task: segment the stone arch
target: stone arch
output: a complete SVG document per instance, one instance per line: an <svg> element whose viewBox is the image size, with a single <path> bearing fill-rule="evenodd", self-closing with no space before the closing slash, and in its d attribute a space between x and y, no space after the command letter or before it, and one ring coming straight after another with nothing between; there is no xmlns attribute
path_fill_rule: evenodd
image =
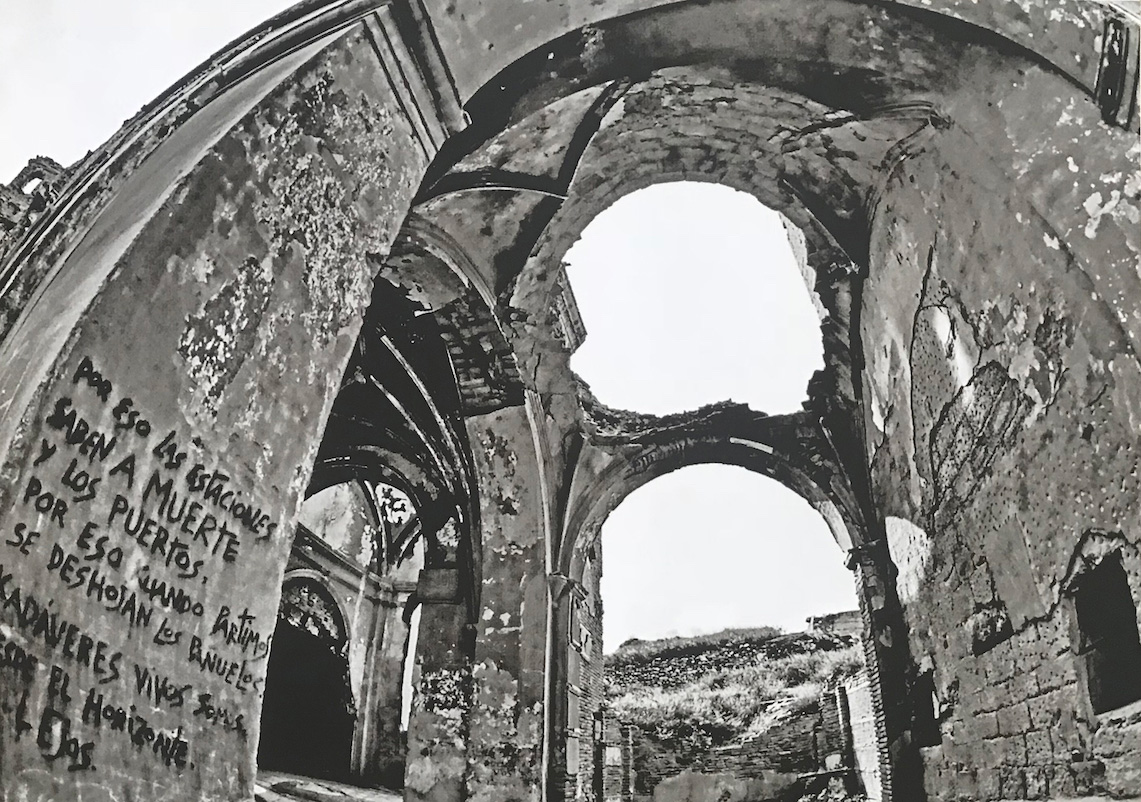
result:
<svg viewBox="0 0 1141 802"><path fill-rule="evenodd" d="M585 404L597 426L594 442L585 445L579 457L562 526L562 536L552 591L555 623L551 629L552 649L555 654L550 679L552 785L568 794L582 768L578 761L583 749L570 733L584 730L583 722L603 700L587 689L586 672L600 670L590 665L592 659L601 659L601 645L590 659L573 639L579 619L601 629L598 610L592 609L583 587L585 567L607 517L634 491L664 475L693 465L720 464L740 467L771 479L800 496L824 519L842 552L848 555L848 568L857 569L852 556L867 548L872 536L842 472L822 458L831 446L805 415L763 416L738 405L722 404L685 417L685 424L665 418L608 410L588 399ZM873 704L881 711L899 700L879 684L880 663L885 658L874 645L881 635L878 616L874 616L866 582L858 569L853 577L864 623L864 658L875 680L870 688ZM890 781L894 764L886 748L890 738L882 719L878 734L878 771Z"/></svg>
<svg viewBox="0 0 1141 802"><path fill-rule="evenodd" d="M418 202L424 203L440 191L456 191L465 184L444 180L444 173L481 144L560 97L609 82L607 103L619 102L627 86L656 72L719 62L730 72L790 90L801 89L826 105L834 101L825 87L812 91L808 83L784 74L766 73L766 65L748 61L752 52L778 52L793 47L788 41L765 48L752 39L747 50L737 37L725 38L701 27L735 13L746 28L763 17L781 37L788 33L778 22L790 9L770 6L754 16L729 2L701 7L650 8L571 31L524 55L515 42L507 50L519 58L474 92L467 106L474 125L450 141L430 168ZM834 66L870 63L879 74L879 89L870 89L865 77L853 81L869 92L854 103L857 116L900 115L942 129L950 119L926 99L947 89L939 84L948 64L964 54L942 53L943 63L921 67L902 64L902 54L937 23L941 32L982 58L1019 60L1027 67L1062 75L1088 96L1093 90L1085 68L1071 69L1073 64L1089 64L1095 51L1092 27L1102 13L1113 20L1115 12L1090 6L1041 20L1044 26L1072 37L1062 46L1026 36L1024 26L1003 12L969 12L955 6L914 9L901 4L877 11L877 24L893 31L893 53L866 54L871 39L839 46L812 39L813 34L796 26L793 38L803 35L806 49ZM835 219L826 222L858 266L866 263L867 234L856 221L855 231L838 230ZM923 138L913 131L899 135L884 159L898 161L923 148ZM920 93L922 102L904 101L893 107L876 93L891 84ZM849 5L824 3L815 8L819 14L837 15L826 28L850 30L854 27L837 22L855 11ZM535 260L551 282L563 247L554 248ZM486 172L470 171L467 190L494 184ZM514 288L510 304L534 312ZM572 238L584 223L572 220L565 225ZM841 271L850 269L851 259L832 260ZM874 209L878 192L869 187L867 204ZM575 187L555 183L553 192L566 194ZM842 327L858 316L858 309L847 310ZM701 178L703 174L682 172L671 177ZM961 123L966 115L959 97L957 112ZM515 190L540 191L521 182ZM638 181L625 178L630 190L638 188ZM1030 16L1046 16L1037 6ZM848 91L854 82L841 82ZM495 28L479 29L479 36ZM567 21L557 20L556 29Z"/></svg>
<svg viewBox="0 0 1141 802"><path fill-rule="evenodd" d="M858 569L868 573L881 609L886 595L889 606L895 606L893 581L894 571L879 516L871 510L872 494L865 460L876 449L874 415L863 408L867 393L861 373L865 357L861 344L864 323L862 303L863 273L872 267L872 229L886 218L882 204L883 193L901 180L916 180L906 167L919 156L925 156L929 164L942 158L953 163L942 165L945 170L954 170L952 155L938 156L938 145L961 158L965 149L975 148L988 153L986 166L1013 184L1022 168L1011 166L1021 164L1035 147L1034 136L1023 130L1008 139L982 140L981 132L996 123L990 106L1001 106L1004 95L1014 94L991 77L981 83L988 88L956 95L948 79L955 70L947 67L970 50L980 76L993 66L996 74L1029 76L1065 96L1071 94L1088 123L1093 105L1090 86L1074 79L1072 74L1059 72L1049 61L1059 52L1051 44L1045 47L1052 52L1045 61L1032 50L1013 46L1007 38L982 33L975 25L940 25L962 49L953 57L944 52L944 59L913 70L914 65L882 70L879 90L899 90L893 110L925 123L888 141L876 166L883 169L882 181L863 185L854 208L859 214L847 223L832 218L825 227L853 258L838 263L832 282L846 302L836 308L833 320L838 348L830 349L837 370L820 378L815 387L820 406L822 429L830 436L855 486L872 530L863 545L851 555ZM559 183L568 171L560 168L555 182L533 180L536 176L509 176L507 170L473 169L474 157L466 163L462 160L476 151L481 141L490 142L489 149L501 151L510 145L500 132L552 107L557 100L605 81L614 81L602 90L602 96L629 78L629 54L648 52L668 39L668 23L657 24L668 14L657 9L584 28L525 55L521 49L509 50L510 58L518 58L475 93L467 108L476 122L471 131L454 139L429 171L427 185L418 196L425 209L441 206L441 193L483 189L498 191L513 187L521 195L529 193L544 199L514 209L525 208L543 222L535 225L539 233L528 232L528 239L510 251L492 252L506 272L495 275L495 286L512 314L519 309L534 316L517 327L534 352L523 355L524 361L533 356L545 360L560 348L554 332L543 332L550 287L557 284L558 261L538 257L544 238L573 203L574 182ZM896 33L913 24L912 34L937 20L946 22L938 13L912 12L895 7L880 10L887 16L898 13ZM856 102L857 116L872 117L887 104L870 99L878 92L860 81L869 77L848 75L841 83L848 90L855 84L870 92ZM913 764L905 768L901 763L899 795L902 799L918 793L923 780ZM1066 18L1062 25L1089 48L1085 57L1096 52L1092 39L1085 34L1086 23L1080 14ZM895 714L889 714L897 742L891 747L897 756L909 750L906 724ZM902 690L907 687L910 658L904 654L889 683ZM727 9L727 4L712 4L699 10L677 6L672 10L692 23L696 15ZM706 50L690 36L685 42L704 56L734 37L709 37ZM527 269L527 261L532 259L534 269L546 275L532 287L514 279ZM1013 39L1026 42L1029 38L1015 30L1000 12L989 21L1011 33ZM814 210L817 220L826 220L828 210L810 195L796 197ZM768 74L769 80L784 89L796 88L796 76ZM894 35L890 38L899 48L885 59L898 58L915 39ZM805 95L823 103L829 101L827 86L814 91L804 86ZM819 5L813 11L844 14L838 7ZM1058 230L1047 230L1047 241L1059 242ZM752 64L752 77L765 70L765 65ZM549 344L536 349L533 340L545 337ZM1080 49L1069 51L1075 62L1082 62ZM571 392L564 385L551 392L552 396ZM850 31L852 26L833 23L831 29ZM585 135L588 140L605 136L605 131ZM561 204L550 200L551 195L568 198ZM746 70L739 62L727 69ZM880 640L884 643L893 640L886 632ZM637 80L656 70L644 69ZM677 61L656 66L675 68ZM885 61L874 62L876 57L868 61L885 68ZM644 31L635 30L639 23L647 23ZM456 164L456 174L443 175ZM619 50L628 59L620 65ZM827 128L837 120L821 121ZM779 19L783 10L777 8L774 15ZM651 24L646 21L661 13ZM1119 163L1109 159L1101 164ZM806 47L816 55L821 51Z"/></svg>
<svg viewBox="0 0 1141 802"><path fill-rule="evenodd" d="M867 535L862 526L835 501L835 494L828 488L818 485L809 470L797 464L796 454L780 453L767 443L732 435L717 434L669 440L645 447L616 461L592 478L591 484L583 489L568 513L558 565L559 572L576 580L583 551L598 534L609 515L633 492L665 474L693 466L715 464L739 467L773 480L795 493L808 503L826 523L841 551L847 552L866 543Z"/></svg>
<svg viewBox="0 0 1141 802"><path fill-rule="evenodd" d="M345 654L354 709L351 744L341 747L351 757L342 780L366 786L381 784L392 789L401 787L408 756L402 728L403 681L406 656L414 640L407 613L416 597L420 573L436 545L437 531L425 533L413 500L397 487L376 480L377 472L357 470L333 486L341 491L307 511L304 504L285 577L283 597L288 598L289 582L297 577L310 577L328 588L337 601L348 629ZM297 649L295 633L283 629L292 639L293 653ZM274 663L281 672L283 660ZM313 496L305 504L314 505Z"/></svg>
<svg viewBox="0 0 1141 802"><path fill-rule="evenodd" d="M1097 83L1097 52L1103 20L1136 18L1135 14L1118 2L1083 2L1060 11L1049 2L1035 2L1017 8L970 5L952 0L901 0L892 4L891 12L918 19L934 27L947 24L958 25L972 37L1024 50L1092 95ZM587 9L552 8L538 20L543 32L522 32L503 22L504 17L492 12L471 19L459 14L442 14L434 18L438 38L459 56L454 63L461 96L468 97L490 82L492 76L530 51L538 42L555 40L579 28L592 29L601 22L613 18L651 13L667 4L666 0L626 0Z"/></svg>

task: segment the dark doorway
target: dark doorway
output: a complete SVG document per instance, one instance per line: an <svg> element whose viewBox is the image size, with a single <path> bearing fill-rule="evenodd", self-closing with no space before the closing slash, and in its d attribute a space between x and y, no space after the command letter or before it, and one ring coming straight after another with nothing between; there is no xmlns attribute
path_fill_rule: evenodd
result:
<svg viewBox="0 0 1141 802"><path fill-rule="evenodd" d="M1103 713L1141 699L1141 639L1138 632L1137 611L1130 589L1128 579L1118 554L1106 558L1081 581L1075 593L1074 598L1081 637L1079 651L1085 657L1087 680L1094 713Z"/></svg>
<svg viewBox="0 0 1141 802"><path fill-rule="evenodd" d="M271 649L264 693L258 761L258 768L344 782L349 779L354 720L345 658L333 651L325 641L279 618Z"/></svg>

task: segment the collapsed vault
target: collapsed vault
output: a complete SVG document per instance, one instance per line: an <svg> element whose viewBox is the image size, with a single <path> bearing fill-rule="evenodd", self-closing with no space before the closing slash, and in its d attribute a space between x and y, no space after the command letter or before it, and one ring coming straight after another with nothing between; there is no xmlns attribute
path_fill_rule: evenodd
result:
<svg viewBox="0 0 1141 802"><path fill-rule="evenodd" d="M13 665L0 684L10 709L32 713L4 732L4 792L44 796L238 799L250 795L258 730L244 739L182 709L151 704L146 743L83 712L90 693L113 709L136 703L129 671L160 670L258 720L260 660L212 637L210 626L220 608L244 607L263 630L273 626L296 511L304 495L351 475L392 482L414 498L423 523L421 694L412 718L409 799L560 799L566 790L566 715L559 709L562 597L585 536L640 473L698 461L740 461L785 480L826 511L860 581L879 716L885 796L1015 798L1137 792L1138 723L1091 705L1065 580L1068 561L1085 531L1122 531L1122 547L1089 554L1090 561L1120 560L1128 591L1137 599L1136 486L1138 184L1134 167L1136 28L1109 5L726 2L628 6L550 6L525 29L508 3L461 13L437 2L304 4L218 55L67 174L50 206L14 226L3 263L5 327L0 370L3 530L41 533L4 549L1 618ZM804 232L806 271L825 308L825 369L812 384L804 413L776 418L729 407L660 422L606 410L579 394L566 363L573 326L560 299L561 256L591 218L618 196L666 178L713 180L753 193ZM126 615L52 569L52 546L86 560L79 534L88 523L123 538L110 512L117 500L159 514L147 491L170 483L199 503L231 546L189 541L207 571L193 591L205 615L156 608L153 618ZM916 689L931 689L946 702L937 742L918 749ZM123 566L100 568L127 589L155 556L136 540ZM192 641L236 669L215 673L185 651Z"/></svg>

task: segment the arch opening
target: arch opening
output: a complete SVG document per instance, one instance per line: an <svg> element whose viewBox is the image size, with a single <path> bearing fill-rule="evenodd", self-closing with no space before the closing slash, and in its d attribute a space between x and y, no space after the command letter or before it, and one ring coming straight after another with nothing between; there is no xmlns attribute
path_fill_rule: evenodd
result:
<svg viewBox="0 0 1141 802"><path fill-rule="evenodd" d="M809 289L804 257L794 252L793 241L804 238L785 218L748 194L720 184L682 181L651 185L620 198L591 221L563 259L588 336L571 358L571 365L599 398L616 407L663 414L730 399L773 414L799 411L811 375L823 367L820 304Z"/></svg>
<svg viewBox="0 0 1141 802"><path fill-rule="evenodd" d="M813 771L830 772L855 793L878 781L878 752L851 748L852 720L838 717L848 684L867 696L862 621L854 577L844 564L829 524L802 497L779 482L739 466L700 463L659 476L624 496L596 530L580 533L565 618L567 746L565 799L581 798L588 786L604 799L608 789L628 787L636 794L651 795L662 782L677 783L682 772L731 773L741 781L760 781L776 770L802 776L786 783L808 786ZM865 715L854 725L861 734L874 733L874 718ZM765 742L781 743L782 755L762 747Z"/></svg>
<svg viewBox="0 0 1141 802"><path fill-rule="evenodd" d="M791 189L853 258L828 265L839 302L826 337L861 347L835 362L838 385L850 378L851 396L819 382L822 417L815 467L837 452L859 465L859 507L848 506L846 514L867 520L867 530L850 555L865 573L864 592L883 601L877 638L887 656L883 685L901 698L882 700L884 753L899 767L918 760L917 767L886 796L921 799L925 780L951 783L933 794L951 796L973 793L976 772L958 773L964 753L1004 791L1032 797L1076 789L1031 787L1031 778L1071 777L1074 761L1096 774L1085 791L1120 796L1133 790L1134 751L1123 756L1117 744L1137 741L1136 720L1122 724L1085 709L1095 688L1039 688L1034 672L1041 668L1062 675L1073 667L1054 613L1085 606L1077 597L1070 606L1050 596L1041 577L1062 576L1057 560L1072 552L1077 527L1056 525L1082 517L1056 501L1078 499L1106 537L1136 518L1129 482L1098 482L1097 476L1134 476L1128 451L1113 444L1128 441L1137 382L1126 352L1137 333L1119 329L1134 274L1135 239L1121 234L1137 216L1132 174L1119 169L1129 143L1090 116L1099 111L1105 124L1117 123L1120 82L1136 48L1121 37L1121 19L1108 19L1100 27L1084 7L1058 25L1044 23L1048 4L1019 5L1014 11L966 11L949 2L912 13L909 2L877 6L828 0L813 4L766 3L763 13L745 2L677 3L563 34L576 17L557 14L558 24L521 29L484 22L479 33L502 30L475 48L470 38L453 35L464 15L437 15L441 35L428 31L408 49L430 83L439 78L440 64L421 46L436 47L461 82L456 96L472 99L472 135L528 107L572 87L623 74L633 61L643 72L700 59L745 81L776 83L795 91L812 84L809 97L833 110L816 109L785 130L794 136L769 138L782 190ZM434 108L412 96L394 105L386 93L389 83L402 99L401 88L380 74L370 56L382 39L403 40L416 21L396 25L380 11L367 22L391 34L360 45L370 59L314 59L303 48L318 41L334 55L332 23L319 18L298 37L282 36L280 22L256 33L230 51L246 59L239 69L228 69L220 59L144 110L114 141L87 160L58 205L46 193L38 200L50 204L44 217L21 216L40 227L32 237L14 241L13 298L34 297L27 312L7 315L3 383L8 401L0 418L0 445L13 461L4 471L13 492L30 476L39 434L56 437L44 423L50 404L64 393L88 393L81 410L93 421L101 407L87 388L69 388L78 360L92 355L118 391L146 399L157 436L171 424L170 437L197 445L163 467L171 470L188 455L243 473L238 480L281 519L283 535L301 491L296 467L312 458L353 335L343 336L364 300L338 290L367 283L364 254L383 252L409 202L423 161L438 143L448 144L458 108ZM406 425L385 430L382 442L350 443L387 461L386 467L428 498L442 500L443 519L462 506L472 485L462 440L464 412L483 415L517 401L522 391L494 386L502 376L485 370L495 382L480 382L469 361L462 394L441 394L413 380L414 405L389 397L392 416L403 415ZM1081 726L1061 729L1035 765L1006 769L1007 744L991 743L993 716L980 716L969 700L989 697L992 685L1002 685L1001 700L1023 711L1039 690L1051 694L1054 723L1078 721ZM247 534L242 566L220 566L223 579L205 590L209 610L247 605L272 627L274 593L279 590L290 538L278 537L267 546ZM216 732L187 719L175 731L188 735L199 770L172 773L172 793L221 799L249 789L248 748L203 750ZM304 63L306 87L336 86L336 97L354 104L359 97L390 114L382 121L392 137L362 137L355 120L377 121L366 114L306 114L299 130L264 123L290 120L292 115L275 106L286 92L272 91ZM5 744L7 792L58 795L61 788L78 789L90 774L62 774L91 767L58 761L46 772L30 738ZM522 783L537 784L525 758L510 768L490 761L490 755L513 751L524 728L473 737L470 750L457 756L475 770L491 764L501 775L477 791L484 798L505 797ZM481 166L452 186L540 196L547 207L570 193L560 179L574 171L573 159L563 159L554 188L542 178L555 172L485 169ZM107 793L146 797L155 777L147 751L98 746L99 775L117 778ZM186 335L228 331L227 326L183 325L211 311L206 323L239 319L216 301L236 297L238 309L257 310L253 320L241 319L242 335L188 350L195 359L210 356L212 371L184 370L172 346ZM125 663L162 659L164 668L186 669L146 644L148 638L125 638L106 613L81 599L68 601L76 619L123 648ZM480 249L485 235L469 224L469 237L460 237L476 264L490 267L487 284L497 294L510 288L519 265ZM265 286L266 262L259 267L243 234L252 213L259 216L258 234L289 232L277 241L273 298ZM383 355L384 367L406 363L406 344L437 333L416 329L405 344L394 325L368 341ZM903 694L918 688L945 721L939 733L918 734ZM539 674L534 648L522 661L501 661L494 681L523 682ZM551 446L553 462L579 446L578 431L560 430L536 446ZM978 377L968 377L969 358L947 363L952 339L966 344L973 334L989 353L955 350L962 357L978 357ZM26 561L16 574L25 588L56 587L56 578L42 576L42 564ZM437 561L438 578L452 580L460 571L452 537ZM905 630L894 585L897 566L914 592L905 611L914 631ZM258 154L271 182L255 188L242 158L230 157L242 153ZM851 162L852 171L839 170L839 180L821 176L820 151ZM292 155L316 143L333 158L312 160L307 170L297 170ZM449 310L465 335L492 330L470 326L465 302ZM537 596L568 577L557 574L530 577ZM1032 53L975 32L973 25L1026 44L1035 39ZM363 436L376 421L340 419L341 431ZM532 320L509 304L490 303L511 313L511 324L525 333ZM1135 553L1123 556L1124 578L1136 588L1138 569ZM456 581L440 582L440 607L454 605ZM502 220L544 217L492 207L487 216ZM384 165L394 167L384 178L361 167L382 161L374 142L382 142ZM499 80L486 78L518 54L533 51ZM95 687L91 671L64 663L84 688ZM833 208L831 188L852 189L844 209ZM1129 594L1122 592L1111 603L1110 615L1129 611ZM512 257L529 249L529 234L499 253ZM504 114L479 114L480 98L490 96ZM471 563L479 561L478 522L470 527ZM978 269L1011 252L1020 256L999 270ZM1135 628L1113 626L1110 635L1135 643ZM39 679L34 687L33 704L54 691ZM47 662L56 654L34 641L34 658ZM3 520L6 529L26 510L13 504ZM256 693L239 701L247 713L259 709ZM503 654L514 658L516 642L505 632ZM431 789L434 798L460 799L443 786ZM1101 640L1087 623L1078 620L1078 634ZM439 359L437 377L451 381L447 360ZM104 515L112 497L106 492L93 506ZM554 506L574 489L552 487ZM225 423L240 418L244 436L235 436ZM351 449L330 448L329 460L345 459ZM787 118L763 112L746 119L749 128L755 120ZM557 421L566 408L550 404L548 421ZM556 388L547 397L560 403L573 396ZM594 641L579 628L578 643L589 651ZM212 677L204 677L205 689L227 691ZM1018 733L1013 749L1029 744L1031 733ZM519 703L517 723L537 708ZM974 651L971 670L960 670L964 654ZM1082 471L1058 471L1059 454L1066 465L1082 466ZM464 574L478 590L481 575L474 569ZM952 313L950 327L939 322L940 308ZM130 689L109 689L125 705ZM501 645L481 632L480 648ZM469 643L459 614L450 621ZM360 377L362 387L383 373L383 369ZM489 343L490 338L464 336L455 341ZM798 152L792 140L820 143ZM516 496L499 499L514 515ZM900 551L922 555L907 566ZM1043 276L1053 285L1049 293L1038 292ZM309 109L323 110L324 98L314 97ZM541 392L550 385L536 381L526 387ZM826 481L816 483L823 493L836 489ZM419 128L410 111L425 111ZM299 217L301 206L323 212ZM540 531L533 518L520 530ZM516 182L489 181L489 172ZM928 744L933 750L919 756L915 747ZM930 453L920 455L919 443L931 443ZM8 678L4 692L22 689ZM961 23L949 23L948 11L962 17ZM654 437L652 421L639 433ZM1093 103L1084 96L1095 79ZM548 36L552 47L532 48ZM207 114L182 115L209 105ZM280 415L269 399L284 401ZM227 210L223 215L203 214L211 208ZM129 543L132 558L146 556ZM164 299L147 308L142 298ZM169 203L165 193L182 182ZM546 357L545 340L533 350ZM969 313L988 309L987 320ZM423 440L429 455L415 454ZM1080 143L1081 147L1059 148L1062 142ZM249 365L235 382L244 357ZM1080 429L1069 422L1087 416ZM286 388L302 388L308 399ZM344 49L362 41L346 39ZM74 241L74 250L56 247ZM429 324L428 315L410 315ZM1127 542L1132 532L1116 533ZM311 204L320 196L328 206ZM1027 378L1025 365L1036 363ZM1135 117L1135 103L1125 115Z"/></svg>
<svg viewBox="0 0 1141 802"><path fill-rule="evenodd" d="M857 603L853 581L826 523L808 503L776 481L737 466L694 465L659 477L631 492L603 523L599 540L605 544L606 573L602 575L601 593L608 600L604 647L609 654L631 637L655 639L701 635L711 627L732 628L768 625L792 632L804 626L807 618L855 608ZM699 594L663 594L664 588L693 586L694 581L706 585ZM653 571L638 570L645 561L660 567Z"/></svg>
<svg viewBox="0 0 1141 802"><path fill-rule="evenodd" d="M419 517L408 495L388 483L358 479L333 484L312 494L302 506L284 584L266 675L258 758L259 778L271 788L281 773L362 786L402 787L406 755L407 664L415 658L416 640L405 613L425 558Z"/></svg>
<svg viewBox="0 0 1141 802"><path fill-rule="evenodd" d="M306 578L286 581L265 680L258 759L259 769L333 780L348 780L350 773L351 747L356 714L346 656L347 632L333 595L315 580Z"/></svg>

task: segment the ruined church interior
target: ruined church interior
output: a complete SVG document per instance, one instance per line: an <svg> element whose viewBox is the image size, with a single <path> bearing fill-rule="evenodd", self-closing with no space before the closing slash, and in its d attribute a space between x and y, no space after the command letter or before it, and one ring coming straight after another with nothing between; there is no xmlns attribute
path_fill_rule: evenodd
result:
<svg viewBox="0 0 1141 802"><path fill-rule="evenodd" d="M0 800L27 802L374 800L417 802L748 802L853 799L882 802L1141 799L1141 184L1138 91L1141 10L1123 0L304 0L234 40L138 111L111 138L70 166L36 156L0 193ZM730 755L688 767L686 786L636 782L631 730L607 709L603 683L602 527L629 495L675 470L728 465L772 480L805 501L823 521L854 587L859 611L817 623L860 648L860 677L821 696L810 753L789 769L800 790L839 786L858 797L791 795L770 769ZM822 358L797 410L776 412L728 400L663 414L617 407L570 367L587 336L566 259L589 225L626 196L676 182L702 182L744 193L778 215L813 314ZM698 266L660 280L696 285L709 279ZM678 331L699 340L702 328L679 316Z"/></svg>

